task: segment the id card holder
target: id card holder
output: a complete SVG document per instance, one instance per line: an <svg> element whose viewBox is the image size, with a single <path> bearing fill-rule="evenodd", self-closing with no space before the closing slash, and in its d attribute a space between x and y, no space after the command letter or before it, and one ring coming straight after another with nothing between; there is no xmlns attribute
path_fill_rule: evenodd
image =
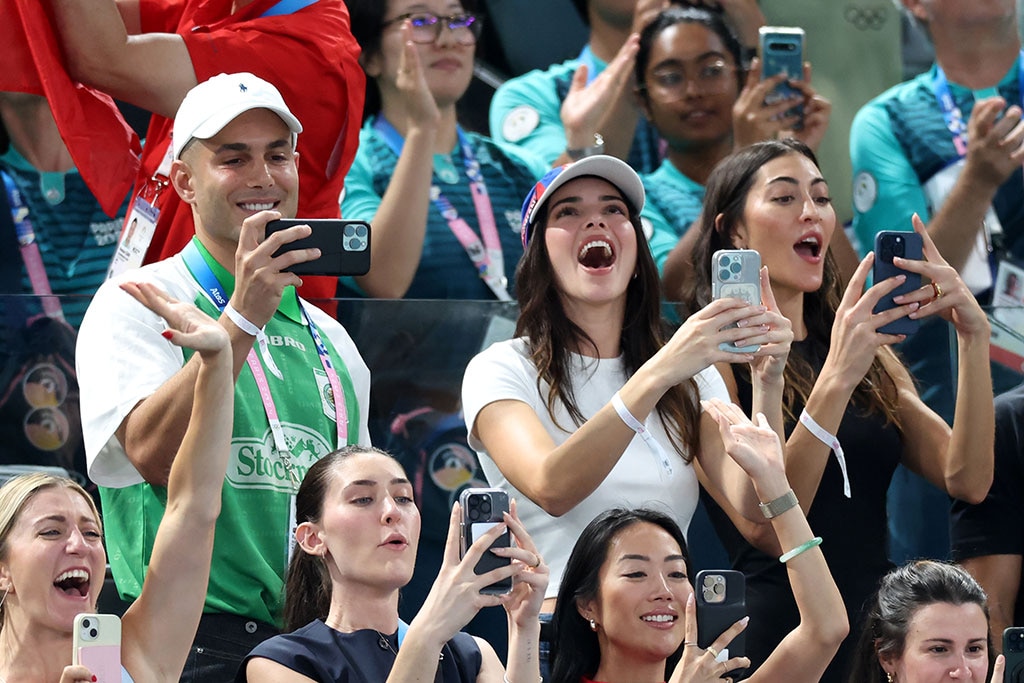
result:
<svg viewBox="0 0 1024 683"><path fill-rule="evenodd" d="M141 266L146 253L156 231L156 226L159 216L159 209L144 199L140 194L134 201L126 222L126 227L122 232L119 242L107 274L107 280L125 272Z"/></svg>
<svg viewBox="0 0 1024 683"><path fill-rule="evenodd" d="M296 498L296 494L293 492L289 494L288 511L288 521L286 543L285 563L286 573L296 549L297 543L295 532L297 527Z"/></svg>

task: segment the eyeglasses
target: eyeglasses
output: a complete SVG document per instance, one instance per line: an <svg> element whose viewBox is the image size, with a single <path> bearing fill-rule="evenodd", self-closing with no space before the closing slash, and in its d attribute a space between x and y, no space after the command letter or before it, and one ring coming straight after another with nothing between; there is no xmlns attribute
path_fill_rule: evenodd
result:
<svg viewBox="0 0 1024 683"><path fill-rule="evenodd" d="M697 90L704 94L720 94L736 87L733 75L737 70L721 60L699 66L695 79L688 75L686 69L679 67L668 67L656 70L649 77L649 84L642 86L647 92L661 99L670 101L685 98L688 83L692 81L696 84Z"/></svg>
<svg viewBox="0 0 1024 683"><path fill-rule="evenodd" d="M474 45L479 37L482 30L481 17L471 13L463 13L444 16L440 16L427 12L417 12L404 14L382 23L382 28L386 28L392 25L409 20L411 28L411 38L414 43L421 44L429 44L435 42L440 36L442 25L448 28L456 42L461 45Z"/></svg>

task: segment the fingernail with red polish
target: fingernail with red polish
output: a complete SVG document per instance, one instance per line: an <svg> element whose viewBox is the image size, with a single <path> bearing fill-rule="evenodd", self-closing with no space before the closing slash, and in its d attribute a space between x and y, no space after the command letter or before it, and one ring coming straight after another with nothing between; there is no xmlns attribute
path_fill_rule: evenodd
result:
<svg viewBox="0 0 1024 683"><path fill-rule="evenodd" d="M163 331L162 330L161 334L164 338L169 340L173 337L173 333L171 329L167 329Z"/></svg>

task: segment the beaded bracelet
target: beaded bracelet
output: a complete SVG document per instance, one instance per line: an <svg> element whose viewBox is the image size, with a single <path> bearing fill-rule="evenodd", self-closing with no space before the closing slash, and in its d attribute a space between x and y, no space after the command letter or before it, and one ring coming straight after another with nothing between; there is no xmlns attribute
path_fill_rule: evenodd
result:
<svg viewBox="0 0 1024 683"><path fill-rule="evenodd" d="M783 554L778 560L782 563L786 563L806 551L821 544L823 540L822 537L818 536L811 539L799 546Z"/></svg>

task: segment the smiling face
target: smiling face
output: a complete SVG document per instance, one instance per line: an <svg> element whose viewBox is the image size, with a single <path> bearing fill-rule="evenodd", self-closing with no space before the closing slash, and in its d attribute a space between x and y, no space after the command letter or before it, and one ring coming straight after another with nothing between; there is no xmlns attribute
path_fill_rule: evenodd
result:
<svg viewBox="0 0 1024 683"><path fill-rule="evenodd" d="M667 27L654 38L644 76L644 105L648 118L672 149L685 149L690 146L721 142L730 138L732 133L732 107L738 97L739 85L735 61L721 38L703 24L681 22Z"/></svg>
<svg viewBox="0 0 1024 683"><path fill-rule="evenodd" d="M74 618L78 613L95 611L96 600L103 583L106 559L100 526L92 507L78 491L62 487L50 487L36 491L24 505L5 542L6 553L0 565L0 585L8 592L4 605L4 624L16 623L70 633Z"/></svg>
<svg viewBox="0 0 1024 683"><path fill-rule="evenodd" d="M789 153L771 160L759 169L747 197L740 224L735 227L732 238L734 246L757 250L769 270L773 290L777 298L789 298L796 294L816 291L822 286L825 254L835 228L836 219L827 184L816 165L800 153Z"/></svg>
<svg viewBox="0 0 1024 683"><path fill-rule="evenodd" d="M601 668L621 669L623 662L661 663L679 648L684 636L685 604L693 589L687 580L687 567L679 545L665 529L648 522L638 522L620 531L610 543L606 560L600 570L597 598L577 605L584 619L595 619L601 655Z"/></svg>
<svg viewBox="0 0 1024 683"><path fill-rule="evenodd" d="M238 116L212 138L193 140L172 167L172 181L184 201L192 205L197 233L203 243L223 265L232 264L243 220L259 211L273 209L290 219L296 215L299 189L297 166L298 155L293 151L291 133L282 119L268 109L253 109ZM229 257L227 263L221 260L223 254Z"/></svg>
<svg viewBox="0 0 1024 683"><path fill-rule="evenodd" d="M977 603L954 604L946 602L937 602L922 607L916 611L908 626L903 652L898 658L893 657L883 658L882 667L901 683L929 683L949 680L955 677L962 680L985 681L988 668L988 622L982 609Z"/></svg>
<svg viewBox="0 0 1024 683"><path fill-rule="evenodd" d="M439 107L453 106L466 91L472 79L475 44L462 45L447 27L443 26L436 40L426 44L414 44L429 89ZM397 92L396 80L404 46L403 41L402 22L396 22L384 27L379 52L369 57L365 63L366 73L377 80L383 94ZM429 13L439 17L462 14L466 12L461 3L451 0L389 0L384 23L406 14Z"/></svg>
<svg viewBox="0 0 1024 683"><path fill-rule="evenodd" d="M325 553L332 580L337 586L359 589L369 586L387 591L396 590L408 583L412 576L420 530L420 514L414 502L412 486L398 462L391 457L372 452L353 454L339 461L334 469L319 523L308 523L316 537L318 552Z"/></svg>
<svg viewBox="0 0 1024 683"><path fill-rule="evenodd" d="M553 193L547 201L547 217L544 238L556 284L566 312L570 314L580 306L618 302L624 303L629 281L635 271L637 259L637 237L635 229L629 218L629 209L621 192L608 181L594 177L582 177L568 182Z"/></svg>

